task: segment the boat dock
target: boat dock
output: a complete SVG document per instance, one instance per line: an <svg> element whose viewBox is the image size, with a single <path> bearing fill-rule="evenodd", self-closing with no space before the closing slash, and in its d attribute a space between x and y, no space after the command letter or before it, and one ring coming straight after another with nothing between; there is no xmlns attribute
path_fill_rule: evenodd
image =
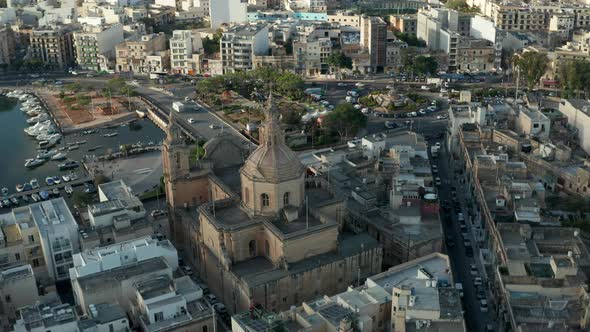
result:
<svg viewBox="0 0 590 332"><path fill-rule="evenodd" d="M26 191L19 192L10 194L4 197L9 199L13 197L20 198L26 195L30 196L30 195L44 191L50 192L56 188L62 190L67 184L73 187L81 185L88 182L92 182L93 180L92 176L88 175L85 176L72 181L65 182L63 181L59 184L49 185L51 186L46 185L42 186L42 185L38 188Z"/></svg>

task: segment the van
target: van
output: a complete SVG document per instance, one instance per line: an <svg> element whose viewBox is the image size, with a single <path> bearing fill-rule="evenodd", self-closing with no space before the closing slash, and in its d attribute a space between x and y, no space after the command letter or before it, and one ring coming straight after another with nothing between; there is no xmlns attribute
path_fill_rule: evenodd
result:
<svg viewBox="0 0 590 332"><path fill-rule="evenodd" d="M463 213L459 212L457 216L458 219L461 223L461 221L465 221L465 219Z"/></svg>
<svg viewBox="0 0 590 332"><path fill-rule="evenodd" d="M463 285L460 283L456 283L455 286L455 290L456 288L459 292L460 297L462 298L464 295L463 289Z"/></svg>

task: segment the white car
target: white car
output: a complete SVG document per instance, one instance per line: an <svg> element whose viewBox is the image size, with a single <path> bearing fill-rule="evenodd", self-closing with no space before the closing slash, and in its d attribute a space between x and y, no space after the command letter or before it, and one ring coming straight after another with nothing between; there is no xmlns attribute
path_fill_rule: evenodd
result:
<svg viewBox="0 0 590 332"><path fill-rule="evenodd" d="M389 90L394 89L394 86L392 85L388 85L387 84L386 89L391 89Z"/></svg>
<svg viewBox="0 0 590 332"><path fill-rule="evenodd" d="M487 300L480 300L480 310L483 312L488 312L489 309L488 306Z"/></svg>
<svg viewBox="0 0 590 332"><path fill-rule="evenodd" d="M366 85L360 82L359 82L355 84L355 86L360 88L365 86Z"/></svg>
<svg viewBox="0 0 590 332"><path fill-rule="evenodd" d="M192 124L196 123L196 120L192 118L190 118L189 117L188 122Z"/></svg>
<svg viewBox="0 0 590 332"><path fill-rule="evenodd" d="M365 114L369 113L369 108L362 108L361 111L364 115Z"/></svg>
<svg viewBox="0 0 590 332"><path fill-rule="evenodd" d="M210 124L209 127L211 129L216 129L220 127L214 124Z"/></svg>
<svg viewBox="0 0 590 332"><path fill-rule="evenodd" d="M474 276L475 276L479 273L478 272L477 268L475 264L470 264L470 274Z"/></svg>
<svg viewBox="0 0 590 332"><path fill-rule="evenodd" d="M436 119L440 120L445 119L447 119L447 116L445 115L437 115Z"/></svg>
<svg viewBox="0 0 590 332"><path fill-rule="evenodd" d="M474 286L479 286L483 284L482 278L481 277L478 277L474 278L473 282Z"/></svg>
<svg viewBox="0 0 590 332"><path fill-rule="evenodd" d="M436 177L435 180L435 184L436 186L440 186L441 184L441 179L438 177Z"/></svg>

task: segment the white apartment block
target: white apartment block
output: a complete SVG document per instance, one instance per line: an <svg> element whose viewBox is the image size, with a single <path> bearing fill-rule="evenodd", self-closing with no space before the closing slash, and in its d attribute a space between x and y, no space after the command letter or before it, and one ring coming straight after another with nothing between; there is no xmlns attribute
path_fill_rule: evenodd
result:
<svg viewBox="0 0 590 332"><path fill-rule="evenodd" d="M20 308L19 316L13 328L13 332L46 332L50 331L69 332L79 332L78 321L75 309L72 305L68 304L50 303L38 303L33 305Z"/></svg>
<svg viewBox="0 0 590 332"><path fill-rule="evenodd" d="M76 61L79 67L85 70L104 71L108 70L108 62L100 61L100 58L104 58L114 62L115 56L115 47L124 41L124 35L123 26L120 22L109 26L104 23L104 18L102 21L99 25L84 25L82 32L74 32L74 42L76 53Z"/></svg>
<svg viewBox="0 0 590 332"><path fill-rule="evenodd" d="M223 24L239 24L247 22L247 10L248 0L211 0L209 4L209 14L211 26L212 29L218 29Z"/></svg>
<svg viewBox="0 0 590 332"><path fill-rule="evenodd" d="M171 63L170 65L172 72L186 74L194 74L200 70L200 63L193 61L195 53L200 53L200 51L203 47L201 38L199 34L190 30L174 30L172 37L169 41L170 49L170 59Z"/></svg>
<svg viewBox="0 0 590 332"><path fill-rule="evenodd" d="M26 262L32 266L40 283L45 284L51 284L57 281L69 279L68 269L72 266L72 255L79 252L78 226L63 197L16 208L10 213L0 216L4 237L6 248L16 248L11 254L15 256L13 263ZM22 241L22 248L18 250L18 246L8 245L15 241Z"/></svg>
<svg viewBox="0 0 590 332"><path fill-rule="evenodd" d="M329 38L314 38L316 37L305 40L293 42L293 51L295 63L295 71L306 76L315 76L323 74L328 74L330 67L327 61L328 57L332 54L332 44Z"/></svg>
<svg viewBox="0 0 590 332"><path fill-rule="evenodd" d="M559 106L559 111L568 118L568 125L576 129L580 146L586 153L590 154L590 102L582 99L566 99L568 100L561 99Z"/></svg>
<svg viewBox="0 0 590 332"><path fill-rule="evenodd" d="M268 55L270 47L269 36L269 29L268 25L262 24L256 25L238 25L223 33L220 43L223 71L225 73L250 70L253 68L253 57L256 55Z"/></svg>
<svg viewBox="0 0 590 332"><path fill-rule="evenodd" d="M72 287L76 303L88 314L90 304L109 303L118 302L127 312L131 312L131 304L129 300L134 297L133 283L152 279L157 276L166 275L172 277L172 272L178 269L178 257L176 249L168 240L159 241L148 237L137 239L113 245L85 251L74 256L74 267L70 269Z"/></svg>

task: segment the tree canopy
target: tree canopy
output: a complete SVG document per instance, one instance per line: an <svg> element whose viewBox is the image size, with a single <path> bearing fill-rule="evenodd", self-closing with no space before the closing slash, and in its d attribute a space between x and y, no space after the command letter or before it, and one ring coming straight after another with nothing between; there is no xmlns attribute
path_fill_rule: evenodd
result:
<svg viewBox="0 0 590 332"><path fill-rule="evenodd" d="M579 60L569 60L561 64L559 75L559 80L562 90L564 98L580 97L580 93L583 93L585 98L590 91L590 62Z"/></svg>
<svg viewBox="0 0 590 332"><path fill-rule="evenodd" d="M420 39L416 36L411 34L405 33L398 31L394 31L394 35L399 39L403 41L409 45L407 46L423 47L427 46L424 40Z"/></svg>
<svg viewBox="0 0 590 332"><path fill-rule="evenodd" d="M331 112L326 115L323 120L323 126L329 131L337 133L340 137L342 139L352 136L357 133L358 130L366 125L367 119L360 110L355 109L351 103L345 103L339 105Z"/></svg>
<svg viewBox="0 0 590 332"><path fill-rule="evenodd" d="M526 84L529 89L533 89L540 79L545 73L549 63L549 59L545 53L535 52L526 52L519 55L515 55L513 63L519 68L520 73L521 77L525 80Z"/></svg>
<svg viewBox="0 0 590 332"><path fill-rule="evenodd" d="M344 68L348 69L352 69L352 59L341 52L336 52L332 54L327 58L326 62L331 66L335 67L339 69Z"/></svg>
<svg viewBox="0 0 590 332"><path fill-rule="evenodd" d="M416 56L411 59L411 68L415 74L429 74L436 73L438 68L438 63L435 58L428 56Z"/></svg>
<svg viewBox="0 0 590 332"><path fill-rule="evenodd" d="M448 0L445 5L447 8L455 10L461 12L461 13L474 14L480 13L480 8L477 6L470 7L466 2L465 0Z"/></svg>

